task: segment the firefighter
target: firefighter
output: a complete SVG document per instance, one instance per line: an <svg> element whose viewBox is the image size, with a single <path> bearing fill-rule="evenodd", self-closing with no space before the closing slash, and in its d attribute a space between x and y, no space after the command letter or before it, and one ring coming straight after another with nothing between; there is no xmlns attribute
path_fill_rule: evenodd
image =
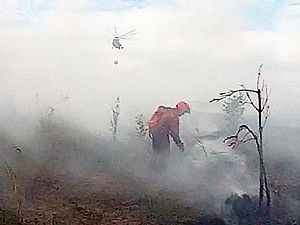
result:
<svg viewBox="0 0 300 225"><path fill-rule="evenodd" d="M186 113L190 113L190 107L185 101L181 101L176 104L176 108L167 107L163 106L159 106L155 113L152 116L148 122L149 131L149 135L152 141L153 154L153 158L151 163L151 167L158 169L165 169L166 165L166 162L170 152L170 136L181 151L184 151L184 145L179 136L179 117Z"/></svg>

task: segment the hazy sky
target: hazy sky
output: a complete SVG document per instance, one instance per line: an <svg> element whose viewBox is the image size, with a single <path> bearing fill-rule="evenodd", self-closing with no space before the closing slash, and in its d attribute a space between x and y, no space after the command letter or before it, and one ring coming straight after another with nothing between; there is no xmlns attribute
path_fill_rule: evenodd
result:
<svg viewBox="0 0 300 225"><path fill-rule="evenodd" d="M243 82L247 87L255 87L256 76L259 65L263 63L262 73L266 83L272 90L270 101L273 115L299 118L300 96L300 0L177 0L109 0L0 0L0 74L1 82L0 93L4 96L9 95L25 105L38 94L44 99L60 98L61 93L68 94L74 103L96 105L107 109L116 96L120 96L123 110L147 110L158 104L173 104L180 100L207 102L221 91L236 88ZM138 33L133 40L122 40L123 50L112 49L112 44L114 26L120 35L135 28ZM119 65L113 65L115 60L119 61Z"/></svg>

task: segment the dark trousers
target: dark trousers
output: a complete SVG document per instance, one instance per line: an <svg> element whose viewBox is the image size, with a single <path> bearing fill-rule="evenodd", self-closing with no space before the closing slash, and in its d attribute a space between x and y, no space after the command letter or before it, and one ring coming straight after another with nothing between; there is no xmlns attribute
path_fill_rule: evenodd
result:
<svg viewBox="0 0 300 225"><path fill-rule="evenodd" d="M152 145L153 153L150 165L151 169L159 171L161 171L166 169L169 156L170 152L170 146L169 135L159 136L157 136L153 135L152 140Z"/></svg>

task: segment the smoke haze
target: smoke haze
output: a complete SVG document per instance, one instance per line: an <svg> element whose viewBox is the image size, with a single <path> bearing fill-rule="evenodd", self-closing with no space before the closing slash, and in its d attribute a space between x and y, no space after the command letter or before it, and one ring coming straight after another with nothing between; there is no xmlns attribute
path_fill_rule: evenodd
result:
<svg viewBox="0 0 300 225"><path fill-rule="evenodd" d="M71 2L63 0L15 0L2 2L0 8L0 95L1 153L4 160L14 163L16 159L7 151L17 146L22 148L22 156L42 163L53 160L49 150L54 149L60 152L61 157L53 167L80 176L86 176L89 172L108 167L121 174L125 173L156 188L184 192L188 201L209 203L218 214L221 209L220 202L233 193L247 193L255 196L258 192L258 166L254 162L257 156L255 146L251 144L236 150L229 149L222 142L223 138L231 134L226 132L221 104L208 104L219 92L239 88L241 83L250 88L256 88L256 81L259 65L263 63L262 76L271 92L270 99L271 113L265 128L265 155L270 169L283 174L286 179L300 180L299 153L300 63L300 14L299 1L252 1L222 0L154 1L91 1L75 0ZM140 140L135 131L135 116L142 113L147 121L158 105L174 106L180 99L190 103L192 114L181 118L181 136L186 145L186 152L181 155L173 144L168 170L162 177L150 174L148 166L151 155L151 145L148 139ZM118 127L117 144L112 144L110 118L116 97L120 97L121 110ZM130 40L121 40L124 50L112 49L114 26L120 35L134 29L138 33ZM256 127L253 109L246 107L245 121ZM196 128L199 129L208 157L196 143ZM294 202L299 207L299 199ZM50 106L54 109L52 116Z"/></svg>

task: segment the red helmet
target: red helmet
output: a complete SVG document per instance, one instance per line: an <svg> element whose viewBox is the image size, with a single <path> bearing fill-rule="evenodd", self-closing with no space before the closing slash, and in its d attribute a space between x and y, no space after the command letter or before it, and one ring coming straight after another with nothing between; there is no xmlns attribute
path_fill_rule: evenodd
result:
<svg viewBox="0 0 300 225"><path fill-rule="evenodd" d="M176 104L176 108L181 111L184 112L190 113L190 109L189 105L185 102L183 101L181 101Z"/></svg>

